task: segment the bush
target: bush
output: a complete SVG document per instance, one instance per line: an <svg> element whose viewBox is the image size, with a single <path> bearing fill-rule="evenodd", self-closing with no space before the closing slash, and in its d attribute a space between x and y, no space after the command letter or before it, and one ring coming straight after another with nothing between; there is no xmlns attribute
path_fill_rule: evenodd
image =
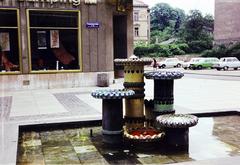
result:
<svg viewBox="0 0 240 165"><path fill-rule="evenodd" d="M172 44L164 45L154 44L151 44L147 45L140 45L136 46L134 50L134 54L140 57L145 57L143 56L152 57L168 57L174 55L181 55L186 54L185 50L189 50L189 48L187 44Z"/></svg>
<svg viewBox="0 0 240 165"><path fill-rule="evenodd" d="M148 46L137 46L136 48L135 46L134 53L134 54L140 57L145 56L147 56L149 53L148 54L149 48Z"/></svg>
<svg viewBox="0 0 240 165"><path fill-rule="evenodd" d="M213 48L214 49L204 51L201 55L204 57L217 57L219 58L224 57L228 57L232 56L235 57L240 58L240 43L235 43L237 44L232 45L228 47L227 47L224 45L220 45Z"/></svg>
<svg viewBox="0 0 240 165"><path fill-rule="evenodd" d="M181 55L185 54L185 51L180 49L179 45L174 44L170 44L169 47L169 48L173 55Z"/></svg>
<svg viewBox="0 0 240 165"><path fill-rule="evenodd" d="M196 41L192 41L188 43L190 50L191 53L200 53L204 51L205 50L212 49L212 41L210 40L194 40Z"/></svg>
<svg viewBox="0 0 240 165"><path fill-rule="evenodd" d="M180 43L179 45L178 43L178 47L186 53L190 53L190 49L188 44L184 43Z"/></svg>

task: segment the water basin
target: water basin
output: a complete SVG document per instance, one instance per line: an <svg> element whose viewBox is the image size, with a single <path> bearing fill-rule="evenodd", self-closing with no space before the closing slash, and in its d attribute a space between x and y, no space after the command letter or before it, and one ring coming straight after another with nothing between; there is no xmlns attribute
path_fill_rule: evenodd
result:
<svg viewBox="0 0 240 165"><path fill-rule="evenodd" d="M165 152L161 149L162 145L156 145L153 150L139 150L128 144L117 146L107 146L103 144L102 139L101 130L102 128L98 126L94 127L89 127L69 129L59 129L48 131L44 130L23 132L20 132L19 139L18 149L17 164L84 164L94 163L101 164L159 164L204 160L236 156L240 155L240 116L226 116L224 117L215 117L199 118L199 122L197 126L190 128L189 133L189 147L188 151L177 151ZM90 129L94 133L91 137Z"/></svg>

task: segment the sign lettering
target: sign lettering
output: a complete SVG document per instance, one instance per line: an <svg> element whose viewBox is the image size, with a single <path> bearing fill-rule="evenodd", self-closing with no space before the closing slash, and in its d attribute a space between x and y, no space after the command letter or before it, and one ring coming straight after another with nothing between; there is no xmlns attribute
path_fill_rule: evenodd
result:
<svg viewBox="0 0 240 165"><path fill-rule="evenodd" d="M100 26L99 22L87 22L86 25L86 27L90 29L99 28Z"/></svg>
<svg viewBox="0 0 240 165"><path fill-rule="evenodd" d="M79 6L81 1L82 0L17 0L20 2L33 2L38 3L36 2L47 3L53 4L58 3L70 3L74 6Z"/></svg>

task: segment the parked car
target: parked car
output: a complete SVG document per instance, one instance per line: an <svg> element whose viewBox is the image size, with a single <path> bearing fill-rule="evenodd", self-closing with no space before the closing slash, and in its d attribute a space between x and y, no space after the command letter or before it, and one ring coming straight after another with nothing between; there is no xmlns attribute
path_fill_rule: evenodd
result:
<svg viewBox="0 0 240 165"><path fill-rule="evenodd" d="M218 63L214 65L214 69L215 68L218 70L222 70L220 69L227 70L230 68L234 68L232 69L236 70L239 68L240 68L240 61L235 57L223 57L223 59L222 57Z"/></svg>
<svg viewBox="0 0 240 165"><path fill-rule="evenodd" d="M210 68L214 68L214 65L218 64L219 60L218 58L199 58L201 59L194 61L192 64L191 62L189 68L192 69L197 69Z"/></svg>
<svg viewBox="0 0 240 165"><path fill-rule="evenodd" d="M187 62L184 62L182 65L183 68L185 69L189 69L190 68L190 64L193 64L199 61L201 58L191 58L191 60Z"/></svg>
<svg viewBox="0 0 240 165"><path fill-rule="evenodd" d="M181 66L183 63L183 61L178 60L180 59L174 58L168 58L163 61L159 62L158 63L158 67L161 68L165 68L168 67L166 68L175 67L181 67Z"/></svg>

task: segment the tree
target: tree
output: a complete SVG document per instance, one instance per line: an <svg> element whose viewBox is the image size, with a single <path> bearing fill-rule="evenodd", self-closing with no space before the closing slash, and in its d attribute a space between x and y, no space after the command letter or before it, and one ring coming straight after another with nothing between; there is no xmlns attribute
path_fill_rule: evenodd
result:
<svg viewBox="0 0 240 165"><path fill-rule="evenodd" d="M188 15L182 29L184 32L182 37L188 42L189 41L197 40L208 39L210 36L211 38L211 33L213 33L214 21L212 16L208 15L204 17L203 17L201 12L198 10L192 10L191 12L190 10L190 15Z"/></svg>
<svg viewBox="0 0 240 165"><path fill-rule="evenodd" d="M180 36L183 41L187 43L194 53L198 53L204 50L213 48L212 47L212 43L213 37L212 38L213 26L213 21L214 23L213 17L212 17L208 15L204 17L203 17L202 13L198 10L192 10L189 15L188 15L182 28L181 27L181 31Z"/></svg>
<svg viewBox="0 0 240 165"><path fill-rule="evenodd" d="M152 8L151 11L150 16L151 14L151 30L158 30L163 31L165 28L170 27L171 27L176 31L178 30L181 24L184 20L185 18L185 14L183 10L176 8L177 9L172 8L169 4L163 3L159 3Z"/></svg>

